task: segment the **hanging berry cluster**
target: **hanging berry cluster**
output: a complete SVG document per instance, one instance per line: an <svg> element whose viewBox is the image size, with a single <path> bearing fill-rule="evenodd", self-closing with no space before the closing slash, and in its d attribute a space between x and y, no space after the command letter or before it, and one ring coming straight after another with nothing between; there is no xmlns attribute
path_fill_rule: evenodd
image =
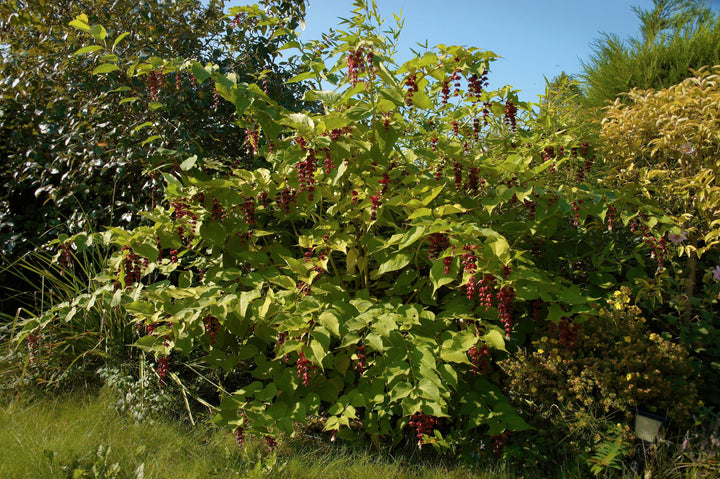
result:
<svg viewBox="0 0 720 479"><path fill-rule="evenodd" d="M357 359L356 369L360 375L362 375L367 365L366 362L366 350L365 346L360 342L357 347L357 353L358 361Z"/></svg>
<svg viewBox="0 0 720 479"><path fill-rule="evenodd" d="M513 287L509 286L503 286L497 294L498 305L497 306L498 314L504 326L506 337L509 341L513 326L513 314L512 303L515 297L515 292Z"/></svg>
<svg viewBox="0 0 720 479"><path fill-rule="evenodd" d="M470 167L468 174L468 179L465 188L468 193L472 195L477 194L479 190L483 188L485 184L485 179L480 178L479 169L478 167Z"/></svg>
<svg viewBox="0 0 720 479"><path fill-rule="evenodd" d="M446 234L438 233L432 233L429 237L430 243L428 253L428 257L431 261L437 258L443 251L449 247L449 240Z"/></svg>
<svg viewBox="0 0 720 479"><path fill-rule="evenodd" d="M583 202L583 200L576 200L578 201L573 201L571 204L573 211L573 226L577 228L579 226L580 222L581 215L580 214L580 206Z"/></svg>
<svg viewBox="0 0 720 479"><path fill-rule="evenodd" d="M159 92L162 87L164 82L162 73L156 70L153 70L149 73L148 80L150 92L150 96L153 101L157 101L159 97Z"/></svg>
<svg viewBox="0 0 720 479"><path fill-rule="evenodd" d="M503 120L506 125L510 127L511 131L515 132L517 130L516 121L517 108L514 104L512 100L508 98L505 103L505 112Z"/></svg>
<svg viewBox="0 0 720 479"><path fill-rule="evenodd" d="M408 88L405 101L406 105L412 108L413 106L413 93L418 92L417 79L417 74L412 74L405 80L405 84Z"/></svg>
<svg viewBox="0 0 720 479"><path fill-rule="evenodd" d="M282 209L285 214L290 214L290 203L297 205L297 191L294 189L284 188L281 192L277 194L276 199L278 206Z"/></svg>
<svg viewBox="0 0 720 479"><path fill-rule="evenodd" d="M418 447L422 449L423 440L424 436L428 436L432 434L435 428L438 424L438 419L433 416L427 415L421 412L418 412L409 417L409 426L415 429L415 434L418 441Z"/></svg>
<svg viewBox="0 0 720 479"><path fill-rule="evenodd" d="M309 386L311 377L311 373L315 367L310 360L306 358L303 352L301 351L298 358L296 362L296 366L297 374L298 378L302 380L302 384L305 386Z"/></svg>
<svg viewBox="0 0 720 479"><path fill-rule="evenodd" d="M556 171L556 164L554 160L556 156L554 148L551 146L543 148L542 156L543 162L552 161L550 168L550 172L554 174Z"/></svg>
<svg viewBox="0 0 720 479"><path fill-rule="evenodd" d="M317 161L314 149L307 148L305 140L301 137L297 139L297 143L307 152L305 159L297 163L297 165L299 188L299 192L308 191L308 201L312 202L314 198L315 182L315 174Z"/></svg>
<svg viewBox="0 0 720 479"><path fill-rule="evenodd" d="M501 434L493 436L491 440L492 444L492 450L496 457L501 457L503 453L508 434L507 430Z"/></svg>
<svg viewBox="0 0 720 479"><path fill-rule="evenodd" d="M157 367L158 377L160 378L160 382L164 385L169 369L168 367L169 359L167 356L163 356L157 359Z"/></svg>
<svg viewBox="0 0 720 479"><path fill-rule="evenodd" d="M359 78L359 74L363 72L368 72L371 77L375 75L376 71L376 67L374 65L374 54L372 51L364 52L364 48L360 45L356 50L349 53L347 59L347 77L353 87L359 82L363 82L363 80Z"/></svg>
<svg viewBox="0 0 720 479"><path fill-rule="evenodd" d="M324 165L324 171L326 175L330 175L335 167L335 165L332 159L331 154L329 149L324 149L325 154Z"/></svg>
<svg viewBox="0 0 720 479"><path fill-rule="evenodd" d="M61 276L63 276L68 266L73 267L71 248L71 242L60 243L60 255L58 261L61 267Z"/></svg>
<svg viewBox="0 0 720 479"><path fill-rule="evenodd" d="M381 196L379 193L370 197L371 203L371 214L370 216L372 221L375 221L377 217L377 210L381 205L382 204L381 200Z"/></svg>
<svg viewBox="0 0 720 479"><path fill-rule="evenodd" d="M260 131L259 127L255 124L253 124L252 128L248 127L245 128L245 136L246 146L248 154L257 155L259 150L259 137Z"/></svg>
<svg viewBox="0 0 720 479"><path fill-rule="evenodd" d="M219 330L220 324L217 318L213 316L208 315L203 319L205 331L209 336L211 345L215 345L217 332Z"/></svg>
<svg viewBox="0 0 720 479"><path fill-rule="evenodd" d="M468 79L468 90L474 97L472 101L476 103L480 101L480 96L482 93L483 88L485 88L489 85L488 78L488 73L485 69L479 78L476 74L472 74Z"/></svg>
<svg viewBox="0 0 720 479"><path fill-rule="evenodd" d="M473 345L468 351L468 355L471 362L473 366L473 373L476 374L479 372L483 375L487 374L489 370L489 365L490 353L489 348L485 345L479 348L477 345Z"/></svg>
<svg viewBox="0 0 720 479"><path fill-rule="evenodd" d="M494 276L490 274L486 274L483 278L477 285L477 291L479 303L481 307L484 306L487 312L491 308L495 293L495 285L496 281Z"/></svg>
<svg viewBox="0 0 720 479"><path fill-rule="evenodd" d="M552 323L549 328L551 332L557 331L559 342L564 348L567 351L576 350L578 343L578 337L580 325L576 323L571 323L568 317L563 316L560 322L556 325Z"/></svg>
<svg viewBox="0 0 720 479"><path fill-rule="evenodd" d="M454 176L454 182L456 190L460 191L462 188L462 177L463 169L462 165L459 161L455 161L453 166Z"/></svg>
<svg viewBox="0 0 720 479"><path fill-rule="evenodd" d="M234 432L236 443L238 447L238 448L242 448L244 444L245 440L244 428L239 426L235 428Z"/></svg>
<svg viewBox="0 0 720 479"><path fill-rule="evenodd" d="M184 218L188 218L189 222L189 230L186 235L186 229L180 224L177 229L181 242L188 245L194 237L194 230L197 223L197 216L189 209L189 205L182 199L178 199L170 202L170 204L174 211L174 217L176 221L182 220Z"/></svg>
<svg viewBox="0 0 720 479"><path fill-rule="evenodd" d="M614 223L614 219L616 214L616 210L613 206L609 206L607 211L608 225L608 231L612 232L613 231Z"/></svg>
<svg viewBox="0 0 720 479"><path fill-rule="evenodd" d="M476 289L477 287L475 279L475 274L477 267L476 263L477 259L473 251L478 247L476 245L468 246L467 245L463 247L464 254L461 255L464 272L470 274L465 287L466 296L468 300L473 300L476 294Z"/></svg>
<svg viewBox="0 0 720 479"><path fill-rule="evenodd" d="M275 451L277 445L276 441L272 436L268 435L265 436L265 441L269 451L271 453Z"/></svg>
<svg viewBox="0 0 720 479"><path fill-rule="evenodd" d="M256 226L256 205L254 197L250 196L251 197L245 197L243 204L244 216L244 220L246 224L252 227Z"/></svg>
<svg viewBox="0 0 720 479"><path fill-rule="evenodd" d="M134 284L140 281L141 277L141 271L143 267L147 267L149 262L146 258L142 258L135 254L129 246L124 246L120 250L126 252L122 260L122 264L118 269L118 275L124 274L123 279L126 288L130 288Z"/></svg>

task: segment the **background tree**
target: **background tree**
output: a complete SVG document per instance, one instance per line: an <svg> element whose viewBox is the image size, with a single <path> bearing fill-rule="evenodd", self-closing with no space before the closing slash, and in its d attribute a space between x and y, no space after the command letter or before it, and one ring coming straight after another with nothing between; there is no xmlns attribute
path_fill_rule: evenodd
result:
<svg viewBox="0 0 720 479"><path fill-rule="evenodd" d="M252 167L262 163L262 159L251 160L244 147L244 130L233 123L235 109L226 102L220 102L211 85L198 86L188 73L149 71L142 78L111 71L104 82L92 73L96 64L121 58L127 68L138 61L152 66L154 58L191 58L216 65L221 73L234 73L240 82L258 81L270 96L287 108L298 109L303 87L299 82L286 87L283 80L293 75L293 64L277 60L277 47L286 38L280 29L261 24L263 17L225 17L223 1L176 0L108 1L100 0L47 2L43 1L11 0L0 4L0 63L2 67L0 114L0 149L3 159L0 169L0 252L7 265L60 232L72 233L111 224L135 224L138 212L152 206L157 190L160 170L179 167L178 157L196 156L198 168L222 168L234 164ZM295 29L306 13L303 0L262 1L267 16L279 17L284 28ZM74 55L90 44L87 36L68 25L80 13L86 14L90 25L108 25L108 32L98 26L95 33L105 41L116 41L99 59L93 49ZM10 284L7 268L2 268L0 284ZM130 99L119 96L120 91L132 91Z"/></svg>
<svg viewBox="0 0 720 479"><path fill-rule="evenodd" d="M635 6L634 10L641 22L639 38L631 38L627 41L608 33L594 43L592 56L583 66L582 80L586 106L601 107L621 94L634 88L649 89L662 89L678 83L692 75L691 70L720 63L720 17L702 0L654 0L652 9L646 10Z"/></svg>

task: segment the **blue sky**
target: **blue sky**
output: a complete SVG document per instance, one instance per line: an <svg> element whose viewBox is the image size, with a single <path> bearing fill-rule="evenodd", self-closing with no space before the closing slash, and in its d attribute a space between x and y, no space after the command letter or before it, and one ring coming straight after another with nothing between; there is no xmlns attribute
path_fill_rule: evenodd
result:
<svg viewBox="0 0 720 479"><path fill-rule="evenodd" d="M457 0L453 1L423 0L377 0L380 13L387 21L386 25L394 25L393 13L401 14L405 21L396 60L403 62L411 57L410 49L427 40L430 47L439 44L472 46L492 51L502 57L491 66L490 88L494 89L509 84L521 91L520 98L527 101L537 101L537 95L544 93L545 77L549 79L563 71L569 74L581 72L581 61L588 60L592 51L591 44L605 33L616 34L622 38L638 35L639 22L631 6L651 9L653 0ZM317 39L330 28L338 28L338 17L351 17L352 0L311 0L307 9L306 26L300 37L304 40ZM231 0L230 5L250 4L254 2ZM720 0L713 0L712 4L717 9L720 5Z"/></svg>

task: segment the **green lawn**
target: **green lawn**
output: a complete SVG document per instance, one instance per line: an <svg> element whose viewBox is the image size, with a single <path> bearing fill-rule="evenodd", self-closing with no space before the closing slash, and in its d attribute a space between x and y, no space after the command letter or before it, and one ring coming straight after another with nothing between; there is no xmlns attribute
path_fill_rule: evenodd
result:
<svg viewBox="0 0 720 479"><path fill-rule="evenodd" d="M263 441L249 439L242 451L238 449L231 434L209 426L190 426L168 419L157 420L151 423L137 424L112 408L113 398L107 391L96 395L77 393L62 398L16 399L4 398L0 404L0 449L3 453L0 469L0 478L108 477L117 478L175 478L276 477L325 479L394 478L461 478L472 477L489 478L520 477L516 474L502 472L495 466L485 467L483 471L470 470L455 464L444 464L437 461L416 464L418 458L382 456L340 445L307 439L280 440L277 455L269 455Z"/></svg>

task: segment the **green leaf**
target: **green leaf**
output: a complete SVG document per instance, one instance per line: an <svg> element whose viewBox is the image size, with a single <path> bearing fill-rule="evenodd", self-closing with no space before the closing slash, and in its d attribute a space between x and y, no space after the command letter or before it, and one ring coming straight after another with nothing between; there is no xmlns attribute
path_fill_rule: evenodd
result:
<svg viewBox="0 0 720 479"><path fill-rule="evenodd" d="M180 165L180 167L183 171L187 171L191 169L195 164L197 161L197 155L192 155L194 156L189 157L183 161Z"/></svg>
<svg viewBox="0 0 720 479"><path fill-rule="evenodd" d="M385 273L398 270L403 268L409 264L413 256L412 254L399 252L391 256L391 258L380 265L377 275L379 276Z"/></svg>
<svg viewBox="0 0 720 479"><path fill-rule="evenodd" d="M91 28L88 22L89 21L87 15L83 14L79 15L73 20L68 24L77 29L90 33Z"/></svg>
<svg viewBox="0 0 720 479"><path fill-rule="evenodd" d="M413 244L420 238L424 235L425 230L425 226L416 226L412 228L404 235L402 240L398 246L398 250L401 250Z"/></svg>
<svg viewBox="0 0 720 479"><path fill-rule="evenodd" d="M127 36L129 35L129 32L124 32L117 37L113 44L112 49L113 53L120 41L121 41Z"/></svg>
<svg viewBox="0 0 720 479"><path fill-rule="evenodd" d="M200 235L205 239L209 240L209 242L216 246L223 246L225 242L227 235L224 226L218 222L213 220L209 220L204 222L200 228Z"/></svg>
<svg viewBox="0 0 720 479"><path fill-rule="evenodd" d="M193 62L191 69L194 76L200 85L211 76L210 72L205 69L201 64L197 62Z"/></svg>
<svg viewBox="0 0 720 479"><path fill-rule="evenodd" d="M82 48L78 50L73 54L76 55L82 55L88 53L95 52L101 50L103 50L103 47L99 45L91 45Z"/></svg>
<svg viewBox="0 0 720 479"><path fill-rule="evenodd" d="M445 274L445 266L442 259L436 259L433 263L430 272L430 279L433 285L433 295L442 286L453 282L457 272L453 262L451 269L450 274Z"/></svg>
<svg viewBox="0 0 720 479"><path fill-rule="evenodd" d="M481 338L484 343L494 348L502 351L506 351L505 346L505 341L503 335L497 330L494 329L489 331Z"/></svg>
<svg viewBox="0 0 720 479"><path fill-rule="evenodd" d="M117 66L117 65L109 63L105 63L100 65L93 70L93 75L103 74L113 72L121 69Z"/></svg>
<svg viewBox="0 0 720 479"><path fill-rule="evenodd" d="M422 109L429 109L433 108L433 104L431 100L427 94L421 91L413 92L412 98L413 106Z"/></svg>
<svg viewBox="0 0 720 479"><path fill-rule="evenodd" d="M96 39L99 40L103 40L107 37L107 32L105 28L101 25L93 25L90 29L89 33Z"/></svg>

